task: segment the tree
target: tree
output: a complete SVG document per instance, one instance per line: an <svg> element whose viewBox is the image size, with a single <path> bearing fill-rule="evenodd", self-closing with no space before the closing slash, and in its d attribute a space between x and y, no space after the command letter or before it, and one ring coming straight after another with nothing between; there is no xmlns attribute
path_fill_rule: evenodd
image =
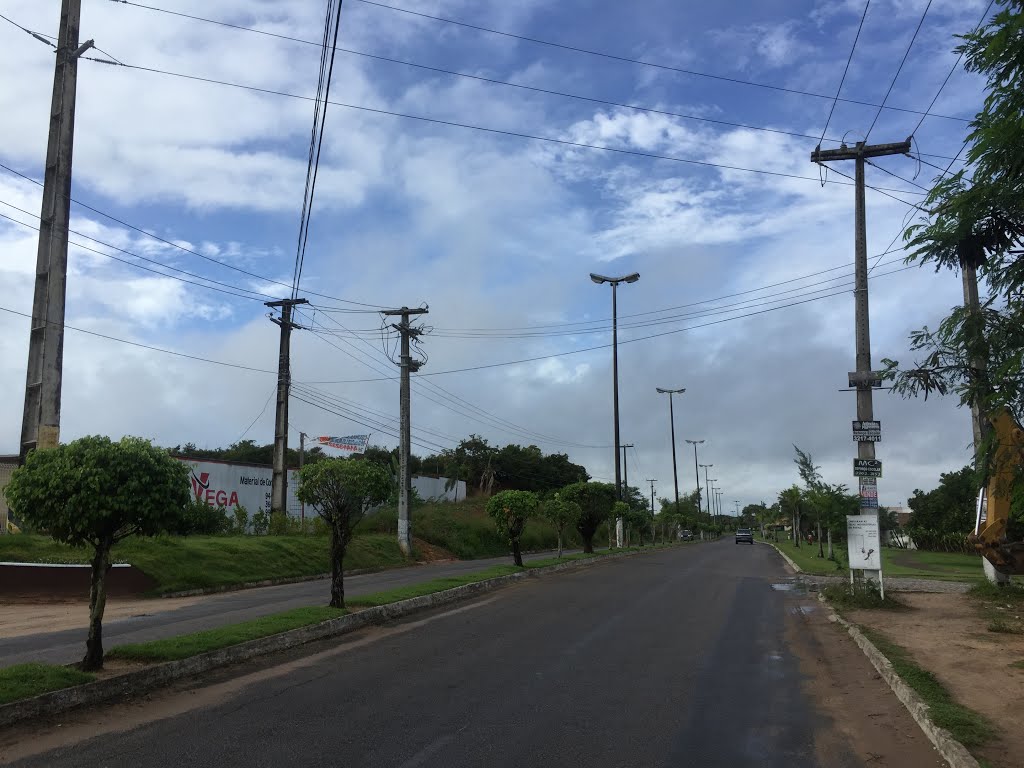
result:
<svg viewBox="0 0 1024 768"><path fill-rule="evenodd" d="M576 525L583 541L585 553L593 553L593 539L599 526L608 519L616 499L615 485L608 483L578 482L565 486L559 493L559 497L567 501L578 503L581 509L581 515Z"/></svg>
<svg viewBox="0 0 1024 768"><path fill-rule="evenodd" d="M539 502L537 495L531 491L507 490L496 493L487 501L486 510L495 522L498 533L507 539L512 549L514 564L519 567L523 566L520 544L520 539L528 519L536 513Z"/></svg>
<svg viewBox="0 0 1024 768"><path fill-rule="evenodd" d="M87 650L80 667L89 672L103 667L102 622L106 599L106 578L111 565L111 553L115 544L131 535L155 535L178 525L190 499L188 467L144 439L126 436L116 443L104 436L87 436L57 448L30 451L24 465L13 473L5 492L10 509L22 519L39 529L46 530L57 541L74 546L89 546L92 550Z"/></svg>
<svg viewBox="0 0 1024 768"><path fill-rule="evenodd" d="M332 571L330 607L344 608L343 559L355 527L370 508L383 502L388 498L392 483L389 473L378 465L367 461L338 458L325 460L304 467L300 474L300 481L296 496L301 502L312 507L329 526L330 536L330 555Z"/></svg>
<svg viewBox="0 0 1024 768"><path fill-rule="evenodd" d="M800 542L800 509L802 498L802 494L799 488L795 484L789 488L779 493L778 500L782 512L788 516L792 522L793 538L795 546L799 548Z"/></svg>
<svg viewBox="0 0 1024 768"><path fill-rule="evenodd" d="M924 204L927 213L909 227L903 235L912 251L907 261L954 271L977 270L989 292L977 308L957 307L933 331L926 327L911 334L911 349L922 357L902 371L897 360L883 359L887 377L893 380L894 391L907 397L952 392L959 396L960 404L975 406L982 415L994 414L1004 407L1021 414L1024 403L1024 253L1020 247L1024 237L1024 90L1021 86L1024 63L1024 0L1000 0L1001 10L984 26L962 37L956 52L963 55L965 70L986 76L986 100L971 125L966 154L967 166L949 176L939 176ZM992 452L982 448L979 469L987 464Z"/></svg>
<svg viewBox="0 0 1024 768"><path fill-rule="evenodd" d="M946 548L946 539L962 540L972 528L978 487L976 473L969 465L958 471L941 474L938 487L926 493L916 488L908 502L912 513L907 528L918 547L923 549Z"/></svg>
<svg viewBox="0 0 1024 768"><path fill-rule="evenodd" d="M621 502L617 502L624 505L625 509L622 515L626 526L631 535L636 534L638 540L638 544L642 547L645 534L651 530L652 523L649 512L646 508L628 504Z"/></svg>
<svg viewBox="0 0 1024 768"><path fill-rule="evenodd" d="M556 529L558 544L558 557L562 558L564 530L577 524L582 514L582 509L578 503L560 498L556 493L556 496L543 502L540 508L540 514Z"/></svg>

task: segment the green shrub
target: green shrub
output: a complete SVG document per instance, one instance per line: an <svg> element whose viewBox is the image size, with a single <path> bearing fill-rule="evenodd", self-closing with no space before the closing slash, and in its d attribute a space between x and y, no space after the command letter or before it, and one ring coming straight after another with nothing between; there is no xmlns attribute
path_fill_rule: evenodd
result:
<svg viewBox="0 0 1024 768"><path fill-rule="evenodd" d="M259 536L267 534L270 523L270 513L262 509L254 513L251 518L252 528L252 533Z"/></svg>
<svg viewBox="0 0 1024 768"><path fill-rule="evenodd" d="M237 505L232 512L233 521L232 525L231 532L238 535L243 535L248 532L249 522L249 514L245 506Z"/></svg>
<svg viewBox="0 0 1024 768"><path fill-rule="evenodd" d="M171 532L180 535L218 535L230 532L233 524L225 506L212 506L197 500L193 500L185 507L180 520Z"/></svg>

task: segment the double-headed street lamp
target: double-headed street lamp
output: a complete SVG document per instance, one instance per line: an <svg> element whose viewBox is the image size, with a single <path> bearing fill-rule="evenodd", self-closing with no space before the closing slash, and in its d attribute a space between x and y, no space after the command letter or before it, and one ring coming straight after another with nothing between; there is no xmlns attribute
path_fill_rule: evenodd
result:
<svg viewBox="0 0 1024 768"><path fill-rule="evenodd" d="M590 273L590 279L597 284L609 283L612 287L613 353L613 400L615 475L616 499L622 500L621 477L621 469L619 451L620 441L619 422L618 385L617 347L617 286L621 283L635 283L639 278L639 272L620 277L609 277Z"/></svg>
<svg viewBox="0 0 1024 768"><path fill-rule="evenodd" d="M669 394L670 412L671 439L672 447L673 470L675 499L675 509L678 514L679 508L679 494L676 455L676 443L674 431L674 423L673 394L681 394L685 392L685 388L677 389L670 389L656 388L657 393Z"/></svg>

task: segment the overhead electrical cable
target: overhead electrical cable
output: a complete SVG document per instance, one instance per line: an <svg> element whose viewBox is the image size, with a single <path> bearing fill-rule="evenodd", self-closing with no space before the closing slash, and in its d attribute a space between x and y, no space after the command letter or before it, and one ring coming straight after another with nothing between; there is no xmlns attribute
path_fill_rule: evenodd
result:
<svg viewBox="0 0 1024 768"><path fill-rule="evenodd" d="M78 206L159 242L203 259L219 266L254 278L270 285L282 286L291 289L291 284L264 276L212 257L173 241L169 240L94 207L71 196L70 200ZM309 295L341 303L375 308L369 311L375 312L384 306L351 300L311 291L305 291ZM42 187L43 183L0 162L0 168L20 178Z"/></svg>
<svg viewBox="0 0 1024 768"><path fill-rule="evenodd" d="M832 103L820 138L818 142L819 146L824 139L836 106L839 100L841 93L863 27L870 4L870 0L866 0L864 8L850 51L835 97L832 99Z"/></svg>
<svg viewBox="0 0 1024 768"><path fill-rule="evenodd" d="M334 48L343 53L436 73L548 95L600 104L642 112L745 129L778 134L818 141L841 143L843 139L821 137L783 129L755 125L672 111L545 88L409 61L343 47ZM322 43L302 38L267 31L256 28L149 6L130 4L145 9L187 18L236 30L262 35L311 46L321 47ZM948 155L927 155L941 159L949 159ZM111 0L120 4L122 0Z"/></svg>
<svg viewBox="0 0 1024 768"><path fill-rule="evenodd" d="M924 10L894 76L880 105L864 138L865 145L895 85L902 70L924 22L933 0L928 0Z"/></svg>
<svg viewBox="0 0 1024 768"><path fill-rule="evenodd" d="M705 167L751 173L768 176L819 182L818 178L785 172L736 166L708 161L623 148L598 145L517 131L506 130L466 123L335 101L327 101L329 105L375 114L384 115L433 124L478 131L491 134L544 142L567 147L588 149L629 156L668 161ZM175 77L284 97L310 101L311 97L215 79L124 63L123 68ZM889 191L907 194L923 194L903 189L890 189ZM831 182L849 186L853 185L846 182Z"/></svg>

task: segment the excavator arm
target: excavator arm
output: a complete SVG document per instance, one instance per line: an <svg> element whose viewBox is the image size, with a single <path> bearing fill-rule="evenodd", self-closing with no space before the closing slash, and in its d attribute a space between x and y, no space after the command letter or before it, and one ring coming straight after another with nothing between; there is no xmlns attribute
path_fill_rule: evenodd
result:
<svg viewBox="0 0 1024 768"><path fill-rule="evenodd" d="M1024 463L1024 430L1009 411L1005 409L991 419L994 430L995 453L992 473L987 486L979 497L979 510L975 531L969 538L977 551L990 562L997 571L1007 575L1024 574L1024 542L1010 542L1007 538L1007 529L1010 517L1011 495L1017 472Z"/></svg>

